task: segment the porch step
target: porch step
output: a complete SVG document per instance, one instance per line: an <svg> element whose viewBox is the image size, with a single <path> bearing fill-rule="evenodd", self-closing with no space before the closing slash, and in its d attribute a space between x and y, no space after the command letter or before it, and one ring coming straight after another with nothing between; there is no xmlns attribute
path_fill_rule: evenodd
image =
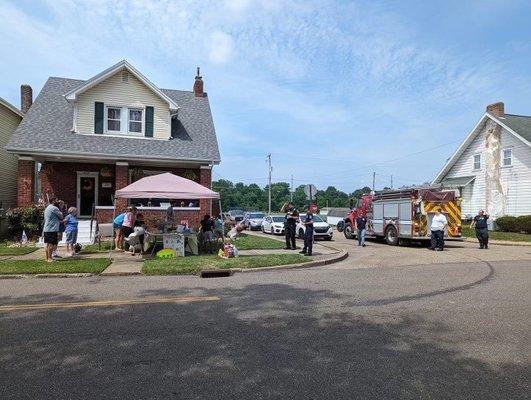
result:
<svg viewBox="0 0 531 400"><path fill-rule="evenodd" d="M95 235L97 227L96 221L93 221L92 226L92 231L91 233L90 220L80 220L78 224L78 232L77 243L84 245L93 244L95 240ZM63 234L63 239L59 242L59 246L66 246L66 235ZM36 246L43 246L44 244L42 236Z"/></svg>

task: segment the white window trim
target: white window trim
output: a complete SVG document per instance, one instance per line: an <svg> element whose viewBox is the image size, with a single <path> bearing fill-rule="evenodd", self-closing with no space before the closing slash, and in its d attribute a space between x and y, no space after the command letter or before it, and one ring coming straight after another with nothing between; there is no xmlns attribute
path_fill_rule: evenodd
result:
<svg viewBox="0 0 531 400"><path fill-rule="evenodd" d="M104 134L107 135L117 136L121 137L122 136L145 137L145 107L137 107L121 106L109 104L110 105L105 105ZM114 131L108 129L108 109L111 108L121 109L120 120L120 131ZM142 120L137 122L141 122L142 125L141 132L133 132L129 131L129 110L142 111Z"/></svg>
<svg viewBox="0 0 531 400"><path fill-rule="evenodd" d="M482 154L480 153L475 153L473 156L473 170L475 171L477 171L481 170L482 166ZM476 156L479 156L479 168L476 168L476 160L475 162Z"/></svg>
<svg viewBox="0 0 531 400"><path fill-rule="evenodd" d="M513 156L514 158L513 148L511 147L505 147L507 148L502 148L501 155L501 167L504 168L509 168L513 166ZM508 150L511 154L510 158L511 162L509 165L505 165L504 162L505 158L504 156L504 152Z"/></svg>

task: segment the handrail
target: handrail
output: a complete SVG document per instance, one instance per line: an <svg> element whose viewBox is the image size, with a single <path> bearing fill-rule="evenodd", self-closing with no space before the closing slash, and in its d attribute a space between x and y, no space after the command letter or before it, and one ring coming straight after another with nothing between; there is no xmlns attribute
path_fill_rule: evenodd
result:
<svg viewBox="0 0 531 400"><path fill-rule="evenodd" d="M91 213L90 228L90 232L89 239L92 243L92 237L93 223L95 215L95 201L92 205Z"/></svg>

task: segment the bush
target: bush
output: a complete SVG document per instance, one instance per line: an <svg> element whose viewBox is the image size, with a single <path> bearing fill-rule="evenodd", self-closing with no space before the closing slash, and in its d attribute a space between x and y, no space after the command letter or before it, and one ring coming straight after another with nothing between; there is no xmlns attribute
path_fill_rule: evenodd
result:
<svg viewBox="0 0 531 400"><path fill-rule="evenodd" d="M495 222L498 231L520 233L520 232L531 233L531 215L525 215L517 217L507 216L497 218Z"/></svg>
<svg viewBox="0 0 531 400"><path fill-rule="evenodd" d="M29 206L27 207L20 207L8 210L6 214L8 221L8 227L10 234L18 240L25 229L28 239L32 239L37 238L41 235L44 221L44 206Z"/></svg>
<svg viewBox="0 0 531 400"><path fill-rule="evenodd" d="M518 222L519 230L528 234L531 234L531 215L525 215L517 218Z"/></svg>

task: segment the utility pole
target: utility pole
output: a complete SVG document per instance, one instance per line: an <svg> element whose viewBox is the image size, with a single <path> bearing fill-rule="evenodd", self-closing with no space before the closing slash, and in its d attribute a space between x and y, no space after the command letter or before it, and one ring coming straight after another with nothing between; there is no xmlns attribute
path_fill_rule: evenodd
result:
<svg viewBox="0 0 531 400"><path fill-rule="evenodd" d="M267 155L268 165L268 180L269 184L268 185L269 189L268 194L268 214L271 214L271 189L272 169L272 165L271 154L269 154Z"/></svg>
<svg viewBox="0 0 531 400"><path fill-rule="evenodd" d="M376 174L377 173L373 172L372 188L373 191L375 191L375 180Z"/></svg>
<svg viewBox="0 0 531 400"><path fill-rule="evenodd" d="M391 181L390 184L391 184L390 188L393 189L393 175L390 176Z"/></svg>
<svg viewBox="0 0 531 400"><path fill-rule="evenodd" d="M294 185L293 180L293 175L291 175L291 184L290 197L290 201L293 202Z"/></svg>

